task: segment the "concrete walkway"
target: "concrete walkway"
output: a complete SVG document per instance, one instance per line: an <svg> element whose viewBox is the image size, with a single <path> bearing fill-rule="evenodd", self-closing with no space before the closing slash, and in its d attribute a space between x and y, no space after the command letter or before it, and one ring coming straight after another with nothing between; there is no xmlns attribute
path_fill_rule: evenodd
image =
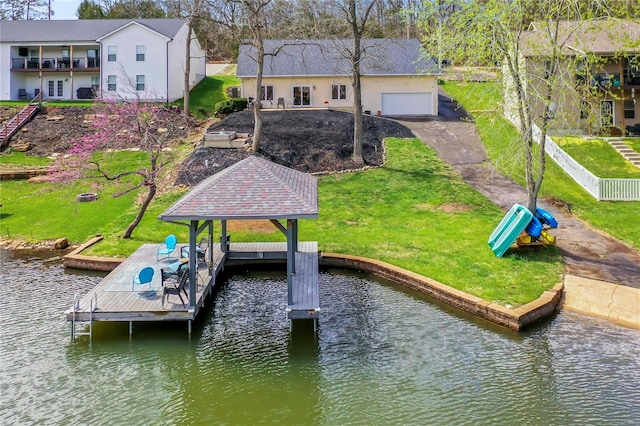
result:
<svg viewBox="0 0 640 426"><path fill-rule="evenodd" d="M526 204L526 192L521 186L498 172L487 159L485 150L474 123L463 120L467 115L445 92L439 92L439 117L401 118L396 120L411 129L416 136L436 151L442 160L452 165L465 181L506 211L515 203ZM587 289L593 281L604 282L640 289L640 255L636 250L613 238L593 229L564 209L559 209L545 202L539 202L540 206L549 211L559 221L559 228L553 232L557 239L557 245L566 262L566 273L571 276L573 281L585 279L584 284ZM640 329L640 304L636 298L629 301L629 311L633 314L630 323L637 323ZM569 286L566 290L569 303L564 305L570 307L574 300L569 294L573 287ZM495 218L497 223L502 218Z"/></svg>

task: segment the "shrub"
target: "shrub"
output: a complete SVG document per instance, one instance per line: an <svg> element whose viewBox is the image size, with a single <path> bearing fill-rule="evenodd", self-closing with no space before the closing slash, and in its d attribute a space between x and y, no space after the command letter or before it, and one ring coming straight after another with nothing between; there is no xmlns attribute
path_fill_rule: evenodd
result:
<svg viewBox="0 0 640 426"><path fill-rule="evenodd" d="M214 114L218 117L221 115L229 114L237 111L241 111L246 108L248 103L247 98L233 98L226 101L218 102L215 106Z"/></svg>

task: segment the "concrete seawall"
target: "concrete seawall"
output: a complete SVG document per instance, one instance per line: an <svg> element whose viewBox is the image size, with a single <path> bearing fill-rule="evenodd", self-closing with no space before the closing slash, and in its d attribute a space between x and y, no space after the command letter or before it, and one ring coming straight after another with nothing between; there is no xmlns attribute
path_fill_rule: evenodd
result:
<svg viewBox="0 0 640 426"><path fill-rule="evenodd" d="M605 282L567 275L563 282L546 291L537 299L525 305L511 309L466 293L424 276L387 263L363 257L340 254L320 253L320 266L325 266L364 271L420 292L449 305L487 320L514 330L520 330L551 315L560 308L602 318L627 327L640 329L640 290ZM63 257L63 262L66 267L104 271L111 271L125 259L81 255L83 250L102 240L102 236L97 236Z"/></svg>
<svg viewBox="0 0 640 426"><path fill-rule="evenodd" d="M511 309L466 293L438 282L434 280L412 272L377 260L354 256L338 254L322 253L320 259L320 265L361 270L418 291L447 304L492 322L515 330L519 330L553 314L558 306L563 290L563 283L557 284L553 289L546 291L536 300L515 309Z"/></svg>

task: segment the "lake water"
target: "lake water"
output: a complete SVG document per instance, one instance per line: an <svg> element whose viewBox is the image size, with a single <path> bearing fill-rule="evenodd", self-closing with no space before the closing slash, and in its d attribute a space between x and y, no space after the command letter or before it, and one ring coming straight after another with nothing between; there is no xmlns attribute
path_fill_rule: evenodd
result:
<svg viewBox="0 0 640 426"><path fill-rule="evenodd" d="M95 323L92 343L85 337L73 343L63 313L71 304L75 291L85 293L101 279L100 275L66 271L57 261L19 258L0 250L2 309L0 313L0 424L129 425L240 425L265 424L344 425L519 424L546 425L590 424L635 425L640 421L640 332L568 312L525 332L515 333L472 318L436 304L401 287L353 274L323 273L320 282L322 313L316 340L311 329L291 329L285 317L286 283L280 272L249 273L231 276L215 297L212 309L196 323L190 339L185 324L134 325L133 339L129 340L127 324Z"/></svg>

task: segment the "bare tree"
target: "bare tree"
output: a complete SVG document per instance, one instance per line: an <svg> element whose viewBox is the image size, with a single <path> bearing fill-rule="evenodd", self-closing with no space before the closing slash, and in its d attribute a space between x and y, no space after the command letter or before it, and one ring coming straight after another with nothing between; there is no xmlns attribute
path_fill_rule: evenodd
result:
<svg viewBox="0 0 640 426"><path fill-rule="evenodd" d="M361 81L361 70L360 66L365 54L362 45L362 40L370 14L378 0L374 0L367 2L361 2L354 0L347 0L339 6L344 13L345 17L351 28L351 35L353 38L352 48L348 50L348 54L351 67L351 78L354 100L354 145L352 159L356 165L362 165L364 162L362 151L363 127L363 115ZM358 9L358 4L362 5L362 10Z"/></svg>

